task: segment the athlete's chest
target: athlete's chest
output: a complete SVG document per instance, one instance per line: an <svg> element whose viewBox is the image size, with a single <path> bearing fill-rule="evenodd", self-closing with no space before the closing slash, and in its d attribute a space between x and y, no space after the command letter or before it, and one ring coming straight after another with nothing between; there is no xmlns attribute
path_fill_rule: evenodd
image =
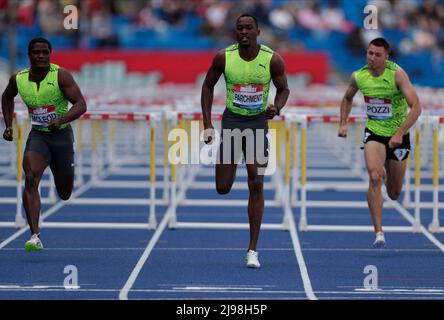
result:
<svg viewBox="0 0 444 320"><path fill-rule="evenodd" d="M227 63L225 71L225 76L230 82L237 83L266 83L270 81L269 62L265 61L236 62L235 61Z"/></svg>
<svg viewBox="0 0 444 320"><path fill-rule="evenodd" d="M26 85L18 86L20 96L25 103L29 106L36 106L48 103L48 101L52 101L58 99L60 95L60 90L56 81L46 78L38 83L33 81L29 81Z"/></svg>

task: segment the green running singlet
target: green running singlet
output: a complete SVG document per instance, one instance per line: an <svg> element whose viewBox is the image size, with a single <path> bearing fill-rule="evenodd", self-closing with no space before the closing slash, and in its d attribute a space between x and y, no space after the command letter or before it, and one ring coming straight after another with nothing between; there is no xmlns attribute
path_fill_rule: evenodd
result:
<svg viewBox="0 0 444 320"><path fill-rule="evenodd" d="M262 113L266 108L268 101L269 88L271 77L270 68L270 64L273 54L273 50L264 45L260 45L260 49L256 58L251 61L246 61L240 57L239 52L238 44L234 44L225 49L225 66L224 75L226 83L227 95L227 108L234 113L241 115L248 116L256 115Z"/></svg>
<svg viewBox="0 0 444 320"><path fill-rule="evenodd" d="M40 83L39 89L37 89L37 83L29 80L29 67L17 73L16 80L18 91L22 99L27 106L33 130L34 129L47 132L49 132L48 125L50 121L65 114L68 110L68 101L60 89L58 82L58 72L60 68L58 65L50 64L50 69L45 77ZM65 128L68 124L61 125L61 129Z"/></svg>
<svg viewBox="0 0 444 320"><path fill-rule="evenodd" d="M407 116L407 103L402 93L397 87L395 77L395 73L399 66L395 63L391 61L387 61L385 70L382 75L376 77L371 74L367 65L355 72L355 79L358 87L364 96L366 112L368 117L366 128L378 135L388 137L393 136L401 126Z"/></svg>

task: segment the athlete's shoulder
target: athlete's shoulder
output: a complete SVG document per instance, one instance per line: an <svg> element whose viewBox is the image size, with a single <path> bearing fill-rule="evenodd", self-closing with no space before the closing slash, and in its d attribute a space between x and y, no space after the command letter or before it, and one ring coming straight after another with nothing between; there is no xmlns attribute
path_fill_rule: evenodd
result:
<svg viewBox="0 0 444 320"><path fill-rule="evenodd" d="M398 69L402 69L398 64L392 61L388 60L387 60L386 64L386 68L392 71L397 71Z"/></svg>
<svg viewBox="0 0 444 320"><path fill-rule="evenodd" d="M49 70L50 72L59 71L61 68L59 65L51 63L50 66L50 70Z"/></svg>
<svg viewBox="0 0 444 320"><path fill-rule="evenodd" d="M368 70L368 66L367 64L362 67L354 71L355 75L356 75L367 70Z"/></svg>
<svg viewBox="0 0 444 320"><path fill-rule="evenodd" d="M272 49L267 46L263 44L261 44L260 47L260 51L266 52L267 53L272 54L275 52Z"/></svg>
<svg viewBox="0 0 444 320"><path fill-rule="evenodd" d="M19 76L30 74L29 73L29 67L27 68L25 68L20 71L19 71L14 75Z"/></svg>
<svg viewBox="0 0 444 320"><path fill-rule="evenodd" d="M229 52L238 50L238 44L236 43L237 44L233 44L229 46L226 49L225 47L225 52Z"/></svg>

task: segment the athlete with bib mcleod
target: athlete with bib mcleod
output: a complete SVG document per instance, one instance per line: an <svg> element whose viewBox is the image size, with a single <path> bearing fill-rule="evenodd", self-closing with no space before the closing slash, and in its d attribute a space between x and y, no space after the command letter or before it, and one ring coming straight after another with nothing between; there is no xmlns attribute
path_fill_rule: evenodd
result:
<svg viewBox="0 0 444 320"><path fill-rule="evenodd" d="M226 108L223 114L221 140L218 151L218 157L215 169L216 190L220 194L227 194L231 190L235 177L238 162L243 153L247 169L249 193L248 212L250 231L250 241L245 259L247 268L259 268L260 265L256 248L264 209L263 176L268 163L268 120L279 114L287 101L289 94L284 62L281 56L266 46L258 43L257 38L260 33L257 20L253 15L243 14L237 18L235 31L237 43L217 53L207 74L202 87L201 102L203 117L205 143L210 144L215 141L215 133L211 118L211 111L215 86L221 75L224 74L227 93ZM268 104L268 96L271 80L276 88L274 104Z"/></svg>
<svg viewBox="0 0 444 320"><path fill-rule="evenodd" d="M54 177L54 181L59 197L64 200L68 200L73 190L74 174L74 139L72 129L69 123L80 117L87 109L85 100L77 84L69 72L50 62L52 47L49 41L43 38L35 38L30 41L28 47L28 55L31 67L12 75L2 97L2 110L6 128L3 134L3 138L8 141L13 141L13 131L12 126L15 96L19 94L27 107L32 127L27 140L23 158L23 167L25 175L25 186L23 194L23 203L31 233L31 239L25 243L25 251L42 250L43 246L40 236L39 227L39 219L41 207L41 202L38 187L45 169L49 165ZM68 101L73 105L68 109Z"/></svg>
<svg viewBox="0 0 444 320"><path fill-rule="evenodd" d="M367 198L376 237L372 247L378 248L385 247L386 243L382 227L382 217L383 199L381 188L384 180L389 198L396 201L400 195L406 168L406 160L409 156L410 146L409 129L414 125L421 113L421 107L417 94L406 73L400 66L393 62L388 60L390 47L388 42L383 38L376 38L370 42L367 51L367 65L352 73L349 84L341 103L340 110L340 124L338 132L339 137L347 137L347 119L351 109L354 96L359 89L364 96L367 121L364 133L364 155L369 177L369 186ZM408 105L411 112L406 111Z"/></svg>

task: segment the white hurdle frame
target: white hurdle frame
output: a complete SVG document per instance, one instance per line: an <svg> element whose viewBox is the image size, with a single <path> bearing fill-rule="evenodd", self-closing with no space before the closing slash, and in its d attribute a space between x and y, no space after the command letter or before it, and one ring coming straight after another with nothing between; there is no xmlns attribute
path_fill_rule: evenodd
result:
<svg viewBox="0 0 444 320"><path fill-rule="evenodd" d="M150 180L148 183L150 191L149 196L145 199L105 198L76 198L68 200L66 204L75 205L108 205L149 206L149 211L148 218L146 223L121 223L83 222L49 222L41 220L39 225L43 228L71 228L94 229L155 229L157 226L156 215L156 205L161 204L163 205L168 204L168 199L156 199L156 154L155 150L156 146L156 128L162 119L160 112L132 112L128 113L110 112L105 111L103 112L88 112L76 121L77 149L78 154L76 159L82 159L82 136L81 123L85 120L95 120L105 121L109 120L134 121L144 121L149 123L150 155L149 164L150 170L149 174ZM14 201L17 205L16 222L4 222L0 223L0 227L23 227L27 224L22 215L22 170L17 170L17 196ZM92 139L93 165L91 169L91 179L94 186L107 187L107 184L102 184L99 173L100 169L98 160L94 160L97 156L97 127L92 126ZM17 153L17 168L21 168L22 157L23 129L23 125L27 118L26 113L17 113L18 134L19 134ZM77 167L81 178L76 177L75 183L79 184L84 182L82 169ZM116 187L117 182L111 187ZM164 185L165 188L169 186Z"/></svg>
<svg viewBox="0 0 444 320"><path fill-rule="evenodd" d="M15 180L6 180L1 182L1 186L12 187L16 188L16 197L0 197L0 204L16 204L16 209L14 221L6 221L0 222L0 227L11 228L9 227L18 228L26 226L26 221L23 215L22 208L22 197L24 184L23 177L23 155L25 138L28 130L28 118L27 111L23 110L14 111L14 123L13 121L14 132L15 152L11 154L11 173L15 173ZM56 200L55 189L51 172L48 173L48 179L42 180L39 186L39 193L42 187L48 187L48 197L41 197L41 204L54 204Z"/></svg>
<svg viewBox="0 0 444 320"><path fill-rule="evenodd" d="M414 219L410 222L412 226L385 226L384 230L394 232L419 232L421 227L420 208L433 208L433 221L429 228L434 232L442 232L444 228L439 227L439 209L444 208L443 204L439 204L438 156L439 152L438 147L438 123L444 122L442 118L426 116L422 116L418 121L418 125L414 127L415 135L415 188L414 186L415 197L413 205L414 209ZM330 123L339 121L339 116L311 115L290 114L291 122L300 126L300 169L295 168L292 172L292 178L300 181L299 183L293 182L292 199L292 206L300 208L299 230L304 231L339 231L362 232L373 231L373 226L357 225L312 225L308 223L307 214L307 208L311 207L326 208L368 208L367 201L307 201L307 191L312 190L321 190L327 185L324 183L307 183L307 130L309 123L318 122ZM420 155L420 140L421 132L419 126L426 121L432 121L434 128L434 176L433 203L424 203L420 201L421 190L420 177L421 169L420 164L421 160ZM383 192L385 199L384 208L395 208L405 217L405 209L396 201L389 200L385 192ZM352 123L364 122L367 119L365 115L350 116L347 122ZM357 186L349 185L351 186L328 186L331 188L346 190L350 188L357 190ZM405 188L409 190L410 178L405 179ZM300 199L298 202L295 193L300 190ZM365 174L361 174L364 181L365 179Z"/></svg>
<svg viewBox="0 0 444 320"><path fill-rule="evenodd" d="M178 200L177 193L178 195L176 178L177 170L177 165L172 164L171 171L171 207L172 207L170 219L168 224L170 229L249 229L249 223L211 222L183 222L178 220L176 209L178 205L189 206L205 206L228 207L247 207L248 200L190 199L182 198ZM281 223L261 223L261 230L281 230L286 231L290 230L290 219L293 219L289 204L290 198L290 153L287 152L285 159L284 179L273 179L277 184L281 184L279 187L275 186L277 190L282 190L282 195L277 195L274 200L265 200L265 207L277 207L283 209L283 217ZM189 166L188 175L181 184L181 190L186 190L190 185L197 186L193 180L199 168ZM187 112L177 112L177 123L181 120L193 120L198 121L202 120L201 113L191 111ZM289 123L284 116L280 116L279 121L284 121L285 125L284 136L287 151L290 151L290 134ZM282 177L282 173L279 165L277 162L275 177ZM217 114L213 113L212 119L218 121L222 120L222 114ZM275 154L276 148L270 141L270 154ZM276 137L270 140L277 141L279 135L276 129Z"/></svg>

